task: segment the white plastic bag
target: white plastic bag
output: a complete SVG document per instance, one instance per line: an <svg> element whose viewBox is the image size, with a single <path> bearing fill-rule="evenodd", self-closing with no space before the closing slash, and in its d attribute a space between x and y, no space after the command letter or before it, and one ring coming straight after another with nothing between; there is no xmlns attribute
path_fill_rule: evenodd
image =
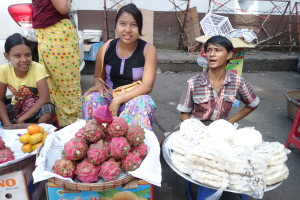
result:
<svg viewBox="0 0 300 200"><path fill-rule="evenodd" d="M35 29L33 29L31 24L28 24L24 23L26 24L21 24L21 35L27 39L28 40L33 42L37 42L36 33L35 34Z"/></svg>

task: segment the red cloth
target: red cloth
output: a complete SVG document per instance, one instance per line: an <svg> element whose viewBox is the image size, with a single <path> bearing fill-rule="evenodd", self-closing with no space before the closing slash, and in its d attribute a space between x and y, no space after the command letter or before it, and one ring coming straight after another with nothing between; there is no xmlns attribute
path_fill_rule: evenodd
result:
<svg viewBox="0 0 300 200"><path fill-rule="evenodd" d="M36 96L26 96L26 97L20 100L15 104L14 108L16 116L17 119L27 112L36 102L38 99L38 97Z"/></svg>
<svg viewBox="0 0 300 200"><path fill-rule="evenodd" d="M40 28L46 28L55 24L61 20L64 19L70 19L69 15L67 14L63 15L58 12L53 5L51 1L52 0L32 0L33 14L33 28L37 29Z"/></svg>

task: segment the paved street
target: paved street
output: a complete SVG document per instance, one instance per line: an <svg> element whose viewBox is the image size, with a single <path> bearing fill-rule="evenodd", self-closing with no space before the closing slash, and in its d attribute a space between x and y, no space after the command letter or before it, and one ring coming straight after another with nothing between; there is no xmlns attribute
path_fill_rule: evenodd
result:
<svg viewBox="0 0 300 200"><path fill-rule="evenodd" d="M300 90L300 73L283 71L281 72L270 72L248 73L243 73L243 75L255 91L260 98L261 102L257 110L247 117L239 122L240 127L247 126L254 126L257 130L261 132L265 141L278 141L284 144L287 137L292 126L292 120L287 117L285 92L288 90ZM159 141L162 142L164 138L163 133L165 132L172 131L179 122L179 114L176 109L185 81L196 73L168 73L158 74L156 80L155 87L151 95L157 104L156 120L154 126L154 131ZM300 172L299 168L300 164L300 150L291 147L292 152L287 163L290 173L288 179L280 186L274 190L265 193L263 199L266 200L292 200L299 199ZM154 192L154 200L185 200L185 189L186 181L178 175L166 164L161 155L162 173L162 187L155 187ZM82 87L85 92L92 84L92 75L82 75ZM236 194L224 194L221 199L232 200L238 199ZM231 114L239 110L234 108ZM194 193L197 187L193 187Z"/></svg>

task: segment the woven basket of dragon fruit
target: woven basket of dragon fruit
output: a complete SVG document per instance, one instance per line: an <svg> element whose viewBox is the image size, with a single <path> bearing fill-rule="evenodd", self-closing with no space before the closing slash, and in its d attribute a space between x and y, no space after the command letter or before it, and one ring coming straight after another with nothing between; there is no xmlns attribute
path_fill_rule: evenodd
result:
<svg viewBox="0 0 300 200"><path fill-rule="evenodd" d="M94 114L94 119L88 120L83 127L78 130L74 137L64 144L61 159L55 161L52 169L54 173L66 178L72 178L73 182L65 181L58 178L50 178L48 181L65 189L81 191L102 191L115 188L125 184L136 178L126 172L136 170L140 166L147 154L148 148L144 142L145 136L145 132L143 128L138 125L132 125L127 123L124 118L113 117L109 111L107 106L102 106L97 109Z"/></svg>

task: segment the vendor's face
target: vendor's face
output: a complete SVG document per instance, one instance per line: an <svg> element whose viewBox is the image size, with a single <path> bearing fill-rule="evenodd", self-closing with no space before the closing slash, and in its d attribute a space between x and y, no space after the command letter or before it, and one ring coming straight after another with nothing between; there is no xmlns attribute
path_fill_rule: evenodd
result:
<svg viewBox="0 0 300 200"><path fill-rule="evenodd" d="M9 53L4 53L5 58L6 58L15 69L16 70L20 72L28 72L30 66L32 61L32 56L31 49L27 46L23 44L22 44L14 46L10 49Z"/></svg>
<svg viewBox="0 0 300 200"><path fill-rule="evenodd" d="M136 42L139 36L139 31L137 23L132 14L131 14L127 12L123 12L120 16L117 21L116 28L116 33L122 42L127 43L131 43Z"/></svg>
<svg viewBox="0 0 300 200"><path fill-rule="evenodd" d="M213 44L209 44L207 48L206 53L208 64L210 68L218 68L223 67L225 68L227 64L227 60L231 58L232 56L232 50L231 52L227 52L226 48L222 46Z"/></svg>

